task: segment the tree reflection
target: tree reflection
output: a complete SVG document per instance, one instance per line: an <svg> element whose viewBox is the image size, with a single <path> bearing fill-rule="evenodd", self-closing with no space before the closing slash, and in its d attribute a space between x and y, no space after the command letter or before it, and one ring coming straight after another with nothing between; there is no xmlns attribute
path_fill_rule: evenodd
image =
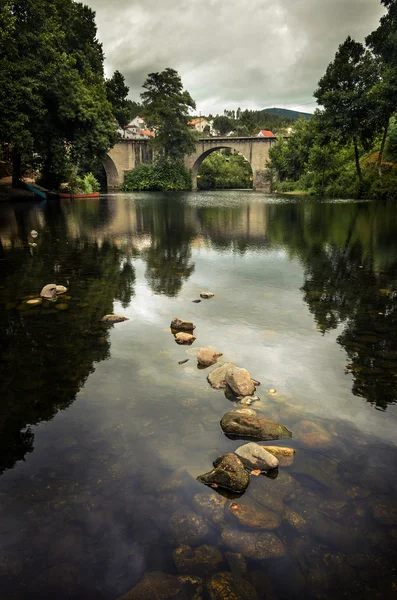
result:
<svg viewBox="0 0 397 600"><path fill-rule="evenodd" d="M191 242L196 233L194 220L195 214L194 209L187 207L178 196L168 195L159 199L156 203L147 203L138 210L138 221L143 222L151 234L151 246L143 252L143 257L146 261L146 278L152 291L157 294L164 294L170 297L175 297L180 291L184 281L188 279L193 272L195 267L191 260Z"/></svg>
<svg viewBox="0 0 397 600"><path fill-rule="evenodd" d="M52 419L56 413L71 404L90 373L95 370L95 364L109 357L109 326L101 322L102 315L113 312L113 299L118 299L126 306L134 293L135 271L131 263L115 245L106 241L99 242L67 237L67 224L63 212L54 205L45 211L45 226L40 235L38 248L33 252L26 246L12 245L4 251L1 274L0 342L1 346L0 375L2 385L0 423L0 472L11 467L33 449L34 437L30 426ZM67 310L57 310L54 304L48 303L30 309L21 299L28 294L38 295L42 286L53 281L68 286L68 293L59 297L58 302L69 305ZM29 235L25 227L24 237ZM17 224L21 228L21 218Z"/></svg>
<svg viewBox="0 0 397 600"><path fill-rule="evenodd" d="M344 329L337 339L347 353L349 360L346 368L353 376L352 393L362 397L379 409L386 409L389 404L397 401L397 281L394 276L397 263L397 241L394 218L394 205L364 204L326 204L292 205L281 210L270 233L273 242L283 244L291 254L298 256L304 266L304 283L301 289L318 328L324 334L344 323Z"/></svg>

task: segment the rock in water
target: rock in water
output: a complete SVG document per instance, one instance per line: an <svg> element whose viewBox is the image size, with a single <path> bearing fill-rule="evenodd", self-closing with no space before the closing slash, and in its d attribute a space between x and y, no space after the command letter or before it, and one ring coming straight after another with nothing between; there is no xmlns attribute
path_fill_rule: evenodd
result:
<svg viewBox="0 0 397 600"><path fill-rule="evenodd" d="M189 509L178 509L172 516L170 520L170 528L172 533L178 544L183 545L190 545L194 546L200 543L202 543L208 533L208 525L202 516Z"/></svg>
<svg viewBox="0 0 397 600"><path fill-rule="evenodd" d="M152 572L146 574L140 582L128 592L118 598L118 600L167 600L175 597L182 590L182 585L175 576L170 575L159 572Z"/></svg>
<svg viewBox="0 0 397 600"><path fill-rule="evenodd" d="M51 300L55 300L56 298L56 284L47 284L47 285L43 287L39 295L43 298Z"/></svg>
<svg viewBox="0 0 397 600"><path fill-rule="evenodd" d="M204 545L194 548L187 545L182 545L174 550L173 557L178 573L183 574L189 574L210 575L218 571L223 561L222 553L216 548L208 545Z"/></svg>
<svg viewBox="0 0 397 600"><path fill-rule="evenodd" d="M117 323L129 320L127 317L117 315L113 314L107 314L109 315L105 315L102 319L102 321L109 323Z"/></svg>
<svg viewBox="0 0 397 600"><path fill-rule="evenodd" d="M326 449L332 447L334 444L334 438L324 427L317 423L307 420L301 420L294 427L296 437L309 447L315 449Z"/></svg>
<svg viewBox="0 0 397 600"><path fill-rule="evenodd" d="M253 442L250 442L236 449L235 453L240 459L244 465L249 467L254 470L267 471L278 468L279 462L277 458L258 444Z"/></svg>
<svg viewBox="0 0 397 600"><path fill-rule="evenodd" d="M255 386L248 371L246 369L235 367L237 368L230 369L226 372L225 381L226 383L231 389L236 396L252 396L255 390Z"/></svg>
<svg viewBox="0 0 397 600"><path fill-rule="evenodd" d="M209 299L213 297L214 297L214 293L213 293L209 291L202 291L204 292L200 292L200 297L204 299Z"/></svg>
<svg viewBox="0 0 397 600"><path fill-rule="evenodd" d="M269 509L259 505L251 501L242 503L242 504L234 502L229 505L229 514L243 526L250 529L265 530L270 530L279 529L281 522L279 516L274 512Z"/></svg>
<svg viewBox="0 0 397 600"><path fill-rule="evenodd" d="M196 479L207 485L214 485L236 492L243 492L249 485L250 478L242 463L235 454L229 453L220 457L213 463L215 468L210 472L200 476Z"/></svg>
<svg viewBox="0 0 397 600"><path fill-rule="evenodd" d="M191 322L184 321L178 318L174 318L171 322L170 327L174 330L181 331L185 331L189 332L194 330L195 329L195 325Z"/></svg>
<svg viewBox="0 0 397 600"><path fill-rule="evenodd" d="M286 551L285 546L274 533L266 532L246 532L230 527L226 527L222 533L222 540L228 549L241 554L246 557L256 560L261 560L284 557Z"/></svg>
<svg viewBox="0 0 397 600"><path fill-rule="evenodd" d="M59 295L65 293L67 290L68 289L64 286L60 285L56 285L56 294Z"/></svg>
<svg viewBox="0 0 397 600"><path fill-rule="evenodd" d="M219 572L211 578L207 585L210 596L210 600L257 600L257 597L255 589L252 584L247 581L228 572Z"/></svg>
<svg viewBox="0 0 397 600"><path fill-rule="evenodd" d="M295 453L295 449L290 448L286 447L272 446L263 446L264 451L265 450L277 458L280 466L289 466L293 465Z"/></svg>
<svg viewBox="0 0 397 600"><path fill-rule="evenodd" d="M221 389L226 387L226 383L225 378L227 373L229 369L234 368L239 368L232 363L227 362L210 372L207 379L211 386L215 389Z"/></svg>
<svg viewBox="0 0 397 600"><path fill-rule="evenodd" d="M175 341L179 344L192 344L196 339L196 337L189 333L183 332L178 332L175 336Z"/></svg>
<svg viewBox="0 0 397 600"><path fill-rule="evenodd" d="M224 354L210 348L200 348L198 352L197 360L199 365L206 367L210 366L216 363L219 357L220 357Z"/></svg>
<svg viewBox="0 0 397 600"><path fill-rule="evenodd" d="M41 305L43 301L41 298L35 298L37 299L32 299L27 301L26 304L29 305Z"/></svg>
<svg viewBox="0 0 397 600"><path fill-rule="evenodd" d="M222 430L227 434L260 439L265 440L269 440L292 437L292 433L284 426L257 415L254 410L245 408L231 410L225 414L220 422Z"/></svg>
<svg viewBox="0 0 397 600"><path fill-rule="evenodd" d="M36 230L32 230L30 233L30 235L34 238L36 238L38 236L38 232Z"/></svg>

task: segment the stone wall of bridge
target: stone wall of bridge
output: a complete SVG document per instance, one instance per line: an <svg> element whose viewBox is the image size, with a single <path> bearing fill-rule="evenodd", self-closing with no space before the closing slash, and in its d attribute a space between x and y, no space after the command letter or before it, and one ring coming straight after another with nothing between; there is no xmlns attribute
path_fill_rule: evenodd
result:
<svg viewBox="0 0 397 600"><path fill-rule="evenodd" d="M197 190L197 177L200 166L204 159L213 152L225 148L235 150L242 154L251 165L253 176L253 190L270 192L270 184L264 180L265 171L271 145L275 143L276 138L256 138L250 137L226 138L213 137L199 140L196 145L196 150L190 155L185 155L185 166L192 171L192 189ZM108 189L110 192L119 190L124 181L125 173L135 168L138 164L150 162L154 159L148 140L120 140L108 153L103 163L106 172Z"/></svg>

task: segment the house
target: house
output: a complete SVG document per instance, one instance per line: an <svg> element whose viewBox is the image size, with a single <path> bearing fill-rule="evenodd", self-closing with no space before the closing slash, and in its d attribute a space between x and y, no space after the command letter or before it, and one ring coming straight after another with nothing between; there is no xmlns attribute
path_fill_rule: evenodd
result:
<svg viewBox="0 0 397 600"><path fill-rule="evenodd" d="M147 139L151 137L154 137L154 133L148 130L145 121L140 116L136 117L123 129L119 127L118 132L121 138L126 139Z"/></svg>
<svg viewBox="0 0 397 600"><path fill-rule="evenodd" d="M209 132L212 133L212 123L205 118L201 117L200 118L196 118L187 123L192 128L201 133L203 133L204 129L209 126Z"/></svg>
<svg viewBox="0 0 397 600"><path fill-rule="evenodd" d="M272 138L275 137L275 136L272 131L268 130L261 130L257 135L256 137L268 138Z"/></svg>

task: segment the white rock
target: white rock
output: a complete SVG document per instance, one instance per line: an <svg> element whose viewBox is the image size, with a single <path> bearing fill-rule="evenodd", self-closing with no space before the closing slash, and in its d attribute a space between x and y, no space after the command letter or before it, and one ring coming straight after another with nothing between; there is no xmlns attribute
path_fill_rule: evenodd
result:
<svg viewBox="0 0 397 600"><path fill-rule="evenodd" d="M200 292L200 297L204 299L209 299L213 297L214 297L214 293L213 293L209 291L202 291L204 292Z"/></svg>
<svg viewBox="0 0 397 600"><path fill-rule="evenodd" d="M253 469L264 471L268 471L276 468L279 466L279 462L277 458L258 444L253 442L250 442L236 449L235 453L245 465Z"/></svg>

